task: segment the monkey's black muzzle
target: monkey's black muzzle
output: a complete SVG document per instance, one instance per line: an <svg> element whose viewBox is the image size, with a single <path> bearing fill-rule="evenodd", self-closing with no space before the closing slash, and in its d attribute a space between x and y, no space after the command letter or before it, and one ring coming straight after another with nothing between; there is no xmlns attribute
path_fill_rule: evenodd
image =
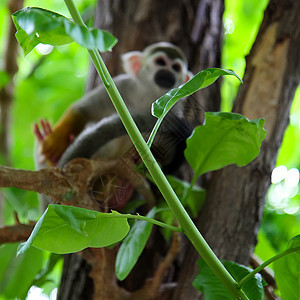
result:
<svg viewBox="0 0 300 300"><path fill-rule="evenodd" d="M170 71L166 70L159 70L155 75L154 79L156 84L160 86L161 88L165 88L168 89L173 87L175 83L176 82L175 77Z"/></svg>

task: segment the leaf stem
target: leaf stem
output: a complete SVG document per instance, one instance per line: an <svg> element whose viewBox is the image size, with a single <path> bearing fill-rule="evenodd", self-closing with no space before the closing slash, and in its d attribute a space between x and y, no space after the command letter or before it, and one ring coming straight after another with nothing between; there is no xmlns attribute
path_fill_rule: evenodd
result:
<svg viewBox="0 0 300 300"><path fill-rule="evenodd" d="M93 50L93 56L91 56L99 75L104 75L105 79L109 85L104 84L110 97L112 102L116 109L133 143L157 186L171 209L172 212L177 219L183 231L187 236L192 244L207 264L233 296L239 299L249 300L242 290L237 289L237 283L217 257L202 236L186 211L164 175L143 137L139 131L130 114L111 77L100 55L97 51ZM72 0L64 0L74 21L81 23L82 20Z"/></svg>
<svg viewBox="0 0 300 300"><path fill-rule="evenodd" d="M297 248L292 248L288 249L283 252L276 255L263 263L251 272L240 281L237 286L239 289L247 283L252 277L270 264L279 259L293 252L300 251L300 247L295 247Z"/></svg>
<svg viewBox="0 0 300 300"><path fill-rule="evenodd" d="M162 118L158 118L151 132L147 142L148 147L151 147L157 132L161 124L163 119Z"/></svg>
<svg viewBox="0 0 300 300"><path fill-rule="evenodd" d="M191 192L192 191L195 184L198 178L198 175L197 177L195 173L190 184L188 188L184 194L183 193L182 199L182 203L184 203L184 205L185 205L188 198Z"/></svg>
<svg viewBox="0 0 300 300"><path fill-rule="evenodd" d="M151 218L145 216L128 214L123 214L117 213L119 214L106 214L105 216L101 216L101 218L121 218L132 219L136 219L146 221L148 222L170 230L178 232L183 232L183 230L179 227L173 226Z"/></svg>

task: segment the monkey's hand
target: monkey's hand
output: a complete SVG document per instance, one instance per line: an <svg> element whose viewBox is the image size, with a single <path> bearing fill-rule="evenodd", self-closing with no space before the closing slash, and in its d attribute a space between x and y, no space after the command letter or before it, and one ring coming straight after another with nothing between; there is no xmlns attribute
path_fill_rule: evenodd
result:
<svg viewBox="0 0 300 300"><path fill-rule="evenodd" d="M59 160L61 156L65 150L74 140L74 135L69 135L66 131L61 131L56 128L52 130L50 123L46 120L40 120L40 127L36 122L34 125L34 133L40 145L39 151L42 158L42 162L47 160L49 164L55 166Z"/></svg>
<svg viewBox="0 0 300 300"><path fill-rule="evenodd" d="M59 160L66 149L73 140L76 135L80 133L86 124L87 120L83 113L75 109L71 106L65 113L53 129L52 129L48 121L41 121L41 127L43 132L40 131L37 125L35 127L35 134L40 144L40 152L44 159L51 163L52 165L56 165Z"/></svg>

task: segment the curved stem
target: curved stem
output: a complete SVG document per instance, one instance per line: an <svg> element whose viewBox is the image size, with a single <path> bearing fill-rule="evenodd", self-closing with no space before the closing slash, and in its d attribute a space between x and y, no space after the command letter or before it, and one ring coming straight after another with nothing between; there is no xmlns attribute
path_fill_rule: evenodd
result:
<svg viewBox="0 0 300 300"><path fill-rule="evenodd" d="M143 137L139 131L128 110L108 71L100 55L97 51L93 50L93 54L97 57L91 56L98 72L100 76L103 74L108 84L105 86L113 104L117 111L134 145L142 159L154 181L170 208L173 214L176 218L182 229L192 244L210 268L235 298L248 300L248 298L243 291L237 288L237 283L211 249L199 231L182 205L176 194L173 190L159 166ZM75 22L82 21L82 20L72 0L65 0L66 3L72 17Z"/></svg>
<svg viewBox="0 0 300 300"><path fill-rule="evenodd" d="M239 289L255 275L267 266L277 260L293 252L300 251L300 247L296 247L298 248L294 248L288 249L281 253L271 258L263 263L251 272L240 281L237 286Z"/></svg>
<svg viewBox="0 0 300 300"><path fill-rule="evenodd" d="M151 132L147 142L148 147L151 147L155 137L161 124L163 119L161 118L159 118L156 122Z"/></svg>

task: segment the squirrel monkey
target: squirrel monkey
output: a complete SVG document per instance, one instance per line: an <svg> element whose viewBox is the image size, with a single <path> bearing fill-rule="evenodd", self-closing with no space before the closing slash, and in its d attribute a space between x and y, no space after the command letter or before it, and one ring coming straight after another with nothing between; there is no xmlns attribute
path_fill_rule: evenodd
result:
<svg viewBox="0 0 300 300"><path fill-rule="evenodd" d="M115 77L114 81L122 96L131 114L142 116L150 122L149 127L153 122L150 111L152 102L154 101L171 89L179 86L187 81L192 77L192 73L188 71L186 58L180 48L172 44L164 42L160 42L147 47L142 51L133 51L122 55L123 66L126 73ZM118 123L118 118L114 116L115 110L103 85L101 84L69 107L58 122L52 129L49 123L45 121L41 121L42 131L35 123L35 134L40 144L40 154L47 161L55 165L59 162L61 157L65 151L78 135L81 133L88 123L105 122L100 124L105 125L109 124L109 118ZM121 134L115 132L113 127L109 125L110 131L104 131L103 141L97 134L98 140L96 144L100 147L107 143L109 138L116 134L117 135ZM96 152L96 150L88 148L86 152ZM78 148L78 142L76 142L73 148ZM144 122L139 117L140 125ZM80 149L86 148L89 147L82 145ZM74 153L70 156L74 157Z"/></svg>

